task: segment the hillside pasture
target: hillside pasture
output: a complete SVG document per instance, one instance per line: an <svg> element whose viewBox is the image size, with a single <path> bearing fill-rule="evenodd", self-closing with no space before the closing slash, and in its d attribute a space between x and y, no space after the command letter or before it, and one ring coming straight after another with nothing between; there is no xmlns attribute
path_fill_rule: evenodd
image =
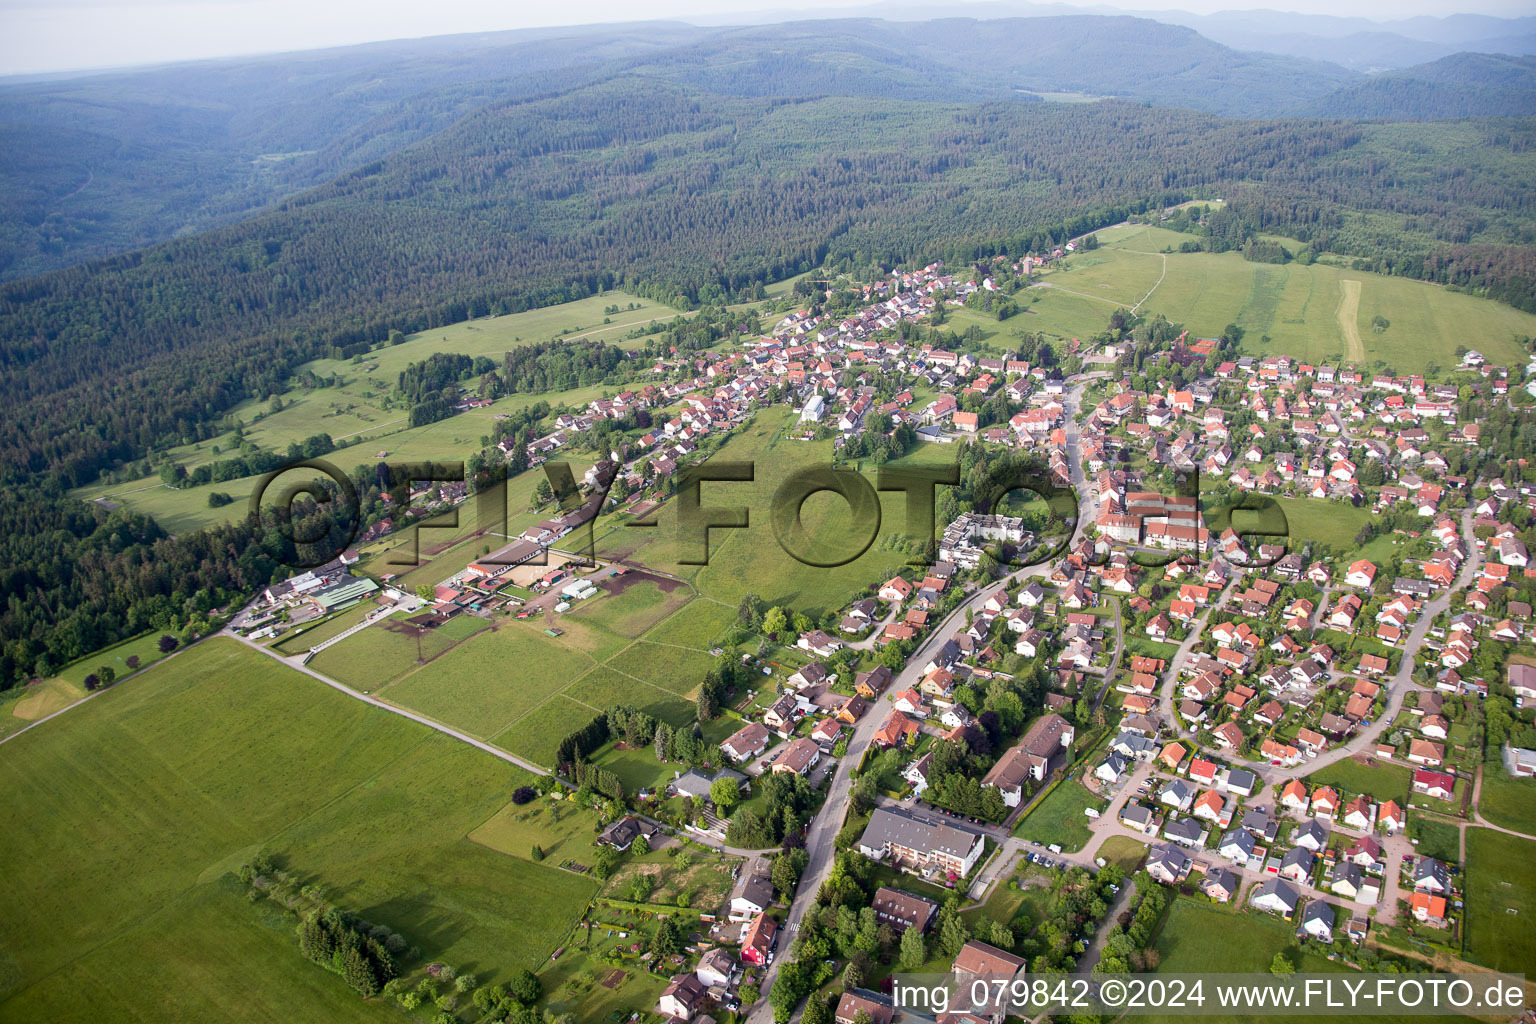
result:
<svg viewBox="0 0 1536 1024"><path fill-rule="evenodd" d="M1525 359L1518 339L1536 335L1536 317L1498 302L1407 279L1382 276L1324 263L1271 265L1247 262L1239 253L1177 253L1166 253L1167 273L1138 310L1143 314L1161 313L1199 337L1215 337L1233 322L1245 330L1241 350L1254 356L1281 353L1312 363L1352 359L1370 367L1379 362L1399 373L1424 371L1431 363L1447 369L1459 363L1456 347L1476 348L1495 364L1511 364ZM1141 299L1148 266L1163 258L1148 255L1196 238L1143 225L1127 225L1098 232L1101 248L1068 256L1065 270L1049 270L1042 279L1054 286L1103 297L1128 306ZM1378 314L1389 323L1383 331L1372 326ZM1301 242L1283 241L1293 253L1302 249Z"/></svg>

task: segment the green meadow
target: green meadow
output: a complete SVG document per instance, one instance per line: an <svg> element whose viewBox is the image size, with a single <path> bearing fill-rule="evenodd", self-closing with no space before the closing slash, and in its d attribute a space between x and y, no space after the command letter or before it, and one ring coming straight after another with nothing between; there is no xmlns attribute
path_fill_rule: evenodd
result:
<svg viewBox="0 0 1536 1024"><path fill-rule="evenodd" d="M1518 339L1536 335L1536 317L1501 303L1415 281L1355 271L1326 263L1272 265L1247 262L1237 253L1161 253L1195 237L1143 225L1126 225L1098 232L1102 248L1068 257L1065 269L1049 271L1042 280L1053 286L1131 306L1145 297L1140 313L1161 313L1200 336L1216 336L1231 322L1244 328L1243 350L1256 355L1284 353L1308 362L1347 361L1369 366L1380 362L1400 372L1416 372L1433 363L1447 369L1459 363L1456 346L1479 349L1493 363L1511 364L1525 359ZM1389 325L1378 333L1372 323L1380 315ZM1282 243L1295 253L1302 245L1288 239ZM1159 266L1166 257L1166 273L1157 284Z"/></svg>
<svg viewBox="0 0 1536 1024"><path fill-rule="evenodd" d="M372 352L359 361L321 359L305 365L300 371L338 379L336 385L311 389L297 388L282 396L279 410L266 400L243 403L231 413L245 424L245 437L262 448L276 450L318 433L327 433L342 447L327 458L345 471L384 452L393 460L460 459L478 448L480 438L493 432L496 417L541 401L578 407L615 389L592 386L552 395L511 395L486 408L469 411L432 424L408 428L408 409L390 397L402 370L438 351L488 357L499 364L508 349L556 337L606 341L631 349L642 342L623 338L633 328L686 313L624 292L614 291L582 300L505 316L469 321L412 335L400 344ZM100 499L147 513L172 532L181 532L244 517L258 477L252 477L184 489L167 488L153 475L138 480L82 487L71 494L86 500ZM237 447L233 433L169 450L170 457L189 468L228 456ZM210 509L207 495L216 491L232 496L234 503ZM604 309L617 303L622 310L606 315Z"/></svg>
<svg viewBox="0 0 1536 1024"><path fill-rule="evenodd" d="M452 964L492 984L516 967L537 968L566 936L597 888L590 880L493 850L466 837L500 812L526 774L460 743L336 693L231 640L214 639L0 748L0 781L8 795L0 814L0 852L15 866L0 927L0 1021L131 1019L250 1021L288 1020L369 1021L393 1018L397 1010L358 1000L337 978L302 961L289 920L245 901L226 876L258 851L267 851L343 906L403 934L429 958Z"/></svg>

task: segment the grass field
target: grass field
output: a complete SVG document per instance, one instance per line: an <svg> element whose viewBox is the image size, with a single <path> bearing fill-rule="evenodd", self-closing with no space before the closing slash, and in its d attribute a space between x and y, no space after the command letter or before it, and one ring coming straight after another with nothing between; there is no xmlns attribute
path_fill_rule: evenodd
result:
<svg viewBox="0 0 1536 1024"><path fill-rule="evenodd" d="M490 738L594 665L590 655L565 645L524 622L502 621L494 632L487 632L460 645L423 667L376 691L380 697L422 713L482 738ZM317 667L330 649L311 662ZM336 645L338 650L351 641Z"/></svg>
<svg viewBox="0 0 1536 1024"><path fill-rule="evenodd" d="M1478 806L1479 813L1492 824L1530 835L1536 835L1536 780L1510 778L1501 765L1489 764L1484 767Z"/></svg>
<svg viewBox="0 0 1536 1024"><path fill-rule="evenodd" d="M493 432L496 417L540 401L577 406L616 390L593 386L554 394L508 396L489 406L416 428L408 427L408 409L390 397L405 366L440 351L487 357L499 364L509 348L548 340L557 334L635 347L640 342L621 340L633 326L676 317L680 311L616 290L579 301L508 316L471 321L410 336L404 343L373 352L358 362L322 359L300 369L338 380L337 385L308 390L298 388L282 396L282 408L274 412L267 400L245 402L230 413L245 424L245 438L267 450L284 450L290 442L326 432L342 447L326 458L345 471L372 460L382 450L393 460L459 459L480 447L480 438ZM79 488L72 494L85 500L104 499L149 514L174 533L243 518L257 478L251 477L179 490L163 486L156 475L141 479ZM171 458L189 468L227 457L239 447L233 433L169 450ZM207 495L215 490L231 495L234 503L210 509ZM613 304L636 307L608 315L602 311Z"/></svg>
<svg viewBox="0 0 1536 1024"><path fill-rule="evenodd" d="M1217 906L1186 899L1174 899L1157 943L1162 959L1160 970L1166 973L1191 972L1267 972L1275 953L1286 949L1299 970L1326 970L1326 960L1312 956L1300 957L1296 945L1293 928L1274 916L1261 912L1243 910L1235 906Z"/></svg>
<svg viewBox="0 0 1536 1024"><path fill-rule="evenodd" d="M1159 972L1165 974L1205 972L1268 974L1275 953L1284 951L1298 974L1331 974L1350 970L1317 954L1300 952L1292 925L1270 914L1230 905L1216 905L1186 898L1174 898L1155 945L1161 956ZM1261 1020L1269 1024L1287 1024L1317 1019L1312 1016L1288 1016L1272 1013L1257 1015L1223 1015L1206 1012L1198 1015L1199 1020L1223 1024ZM1388 1019L1381 1015L1330 1015L1328 1019L1337 1024L1367 1024ZM1191 1014L1135 1017L1140 1023L1175 1024L1191 1020ZM1464 1021L1467 1017L1445 1016L1424 1016L1412 1018L1426 1023ZM1213 1008L1208 1001L1204 1008L1208 1011Z"/></svg>
<svg viewBox="0 0 1536 1024"><path fill-rule="evenodd" d="M704 675L716 660L706 652L664 643L656 643L642 639L609 660L606 664L611 668L646 681L664 690L682 696L692 693L702 681Z"/></svg>
<svg viewBox="0 0 1536 1024"><path fill-rule="evenodd" d="M1099 806L1100 801L1075 779L1062 782L1016 825L1014 836L1048 845L1057 843L1065 852L1074 852L1082 848L1092 836L1084 809Z"/></svg>
<svg viewBox="0 0 1536 1024"><path fill-rule="evenodd" d="M319 653L309 662L309 666L321 673L365 692L375 691L447 651L456 641L448 635L435 630L405 632L389 626L404 624L404 615L396 614L357 633Z"/></svg>
<svg viewBox="0 0 1536 1024"><path fill-rule="evenodd" d="M1460 841L1460 831L1457 825L1420 814L1412 814L1409 819L1407 833L1410 839L1417 840L1416 852L1450 863L1461 862Z"/></svg>
<svg viewBox="0 0 1536 1024"><path fill-rule="evenodd" d="M1367 366L1380 360L1400 373L1423 371L1431 362L1447 369L1457 363L1457 345L1480 349L1493 363L1509 364L1524 359L1516 339L1536 334L1536 318L1506 305L1406 279L1385 277L1324 264L1269 265L1246 262L1239 253L1166 254L1166 274L1141 307L1141 313L1161 313L1200 336L1214 337L1232 322L1244 329L1243 351L1257 355L1282 352L1312 363L1353 358ZM1194 237L1138 224L1098 231L1101 248L1068 257L1064 269L1047 272L1042 279L1053 287L1032 289L1028 292L1066 290L1099 299L1106 317L1116 303L1130 306L1145 296L1157 278L1163 257L1157 253ZM1390 323L1378 334L1371 325L1378 314ZM1014 318L1023 322L1038 319L1042 330L1048 317L1041 315ZM1291 241L1287 247L1296 252L1302 245Z"/></svg>
<svg viewBox="0 0 1536 1024"><path fill-rule="evenodd" d="M496 745L512 753L542 765L553 766L554 755L559 744L567 735L591 721L598 714L593 708L561 694L554 694L493 739Z"/></svg>
<svg viewBox="0 0 1536 1024"><path fill-rule="evenodd" d="M1309 786L1331 785L1351 794L1366 793L1380 803L1390 799L1404 806L1409 797L1411 772L1407 767L1377 761L1373 765L1367 766L1351 758L1346 758L1309 775L1305 780Z"/></svg>
<svg viewBox="0 0 1536 1024"><path fill-rule="evenodd" d="M1099 847L1096 855L1110 863L1117 864L1130 876L1140 864L1147 853L1148 845L1125 835L1110 835Z"/></svg>
<svg viewBox="0 0 1536 1024"><path fill-rule="evenodd" d="M464 838L504 807L511 786L527 776L477 751L329 690L229 640L212 640L0 749L0 782L8 793L0 818L0 854L28 870L12 876L0 929L0 1021L128 1019L258 1021L275 1019L380 1020L390 1011L361 1003L335 977L303 963L293 942L291 920L274 923L219 883L223 876L262 848L326 888L340 904L403 933L427 954L493 981L515 966L537 967L567 933L596 887L587 879L495 852Z"/></svg>
<svg viewBox="0 0 1536 1024"><path fill-rule="evenodd" d="M158 644L162 632L153 631L103 650L71 664L58 672L58 678L76 686L82 686L86 676L96 671L103 664L113 668L117 678L121 678L135 671L126 664L127 658L136 656L139 660L139 667L144 668L166 657L159 651Z"/></svg>
<svg viewBox="0 0 1536 1024"><path fill-rule="evenodd" d="M512 856L528 858L534 845L539 845L545 853L545 863L556 866L568 858L583 862L592 855L591 841L597 832L597 814L589 809L579 808L570 803L544 797L522 806L509 803L467 836L471 841Z"/></svg>
<svg viewBox="0 0 1536 1024"><path fill-rule="evenodd" d="M1471 959L1499 970L1528 973L1536 959L1536 844L1482 828L1469 828L1467 836L1468 857L1465 898L1467 903L1465 954Z"/></svg>
<svg viewBox="0 0 1536 1024"><path fill-rule="evenodd" d="M697 599L690 602L655 627L647 636L648 640L707 650L737 620L736 609L708 599Z"/></svg>
<svg viewBox="0 0 1536 1024"><path fill-rule="evenodd" d="M693 702L661 688L624 674L606 666L597 666L562 691L564 696L598 710L619 704L631 705L673 725L687 724L692 721L696 713Z"/></svg>
<svg viewBox="0 0 1536 1024"><path fill-rule="evenodd" d="M648 578L627 582L625 576L614 579L601 579L598 584L601 594L578 603L563 617L562 622L569 620L594 622L622 637L637 637L661 620L680 608L691 596L690 588L674 581Z"/></svg>
<svg viewBox="0 0 1536 1024"><path fill-rule="evenodd" d="M286 654L301 653L343 632L362 621L377 606L366 600L312 626L307 626L297 631L290 631L270 646Z"/></svg>
<svg viewBox="0 0 1536 1024"><path fill-rule="evenodd" d="M659 515L656 529L612 528L597 539L600 554L631 556L642 563L694 581L701 593L733 608L748 591L755 592L771 603L786 604L814 615L840 606L850 592L888 577L906 556L897 546L905 520L904 495L890 491L881 496L882 522L870 548L847 565L813 569L783 550L776 539L771 514L775 492L793 473L810 466L827 466L832 460L832 443L789 440L781 435L793 412L785 407L763 410L713 457L715 461L749 461L757 467L754 482L705 484L701 502L706 506L745 507L748 511L748 528L711 530L708 564L702 567L681 562L695 552L681 544L672 502ZM801 524L812 539L804 555L815 560L834 560L853 552L867 531L854 529L848 504L836 495L821 493L807 500L801 510Z"/></svg>

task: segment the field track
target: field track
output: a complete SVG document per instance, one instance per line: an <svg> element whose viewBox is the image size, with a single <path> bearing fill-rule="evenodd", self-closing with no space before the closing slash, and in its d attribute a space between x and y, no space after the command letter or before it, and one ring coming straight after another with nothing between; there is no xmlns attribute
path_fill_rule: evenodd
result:
<svg viewBox="0 0 1536 1024"><path fill-rule="evenodd" d="M1358 314L1361 291L1361 282L1357 279L1342 279L1340 283L1341 289L1341 296L1337 311L1337 318L1341 334L1344 340L1346 360L1357 364L1363 364L1366 360L1365 348L1358 331Z"/></svg>

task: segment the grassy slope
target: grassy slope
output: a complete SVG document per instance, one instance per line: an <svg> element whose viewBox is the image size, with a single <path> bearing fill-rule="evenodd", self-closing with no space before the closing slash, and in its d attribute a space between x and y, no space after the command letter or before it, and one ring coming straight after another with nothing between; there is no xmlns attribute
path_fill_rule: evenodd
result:
<svg viewBox="0 0 1536 1024"><path fill-rule="evenodd" d="M1348 351L1338 320L1344 281L1359 281L1360 295L1355 321L1369 363L1380 359L1400 372L1420 371L1431 361L1445 368L1456 364L1455 346L1478 348L1494 363L1512 363L1524 358L1515 338L1536 334L1536 317L1495 302L1400 278L1390 278L1322 264L1274 266L1247 262L1238 254L1174 253L1167 255L1167 273L1140 311L1163 314L1201 336L1214 336L1233 321L1245 329L1244 350L1256 354L1283 352L1308 361L1338 360ZM1148 267L1156 280L1156 259L1147 254L1195 237L1150 227L1131 225L1098 233L1104 248L1069 258L1068 270L1045 275L1051 284L1131 305L1146 293ZM1378 314L1391 324L1380 334L1370 325Z"/></svg>
<svg viewBox="0 0 1536 1024"><path fill-rule="evenodd" d="M633 326L680 315L678 310L624 292L614 291L579 301L501 317L466 322L410 336L406 342L371 354L360 363L319 359L303 368L323 376L340 376L339 385L283 395L284 408L273 414L267 401L244 403L231 414L248 424L245 436L263 448L281 450L290 442L320 433L355 441L357 446L334 453L329 459L346 471L383 451L396 460L462 458L479 447L479 437L492 433L495 417L540 401L581 405L605 393L603 388L589 387L553 395L513 395L492 405L418 428L407 428L408 408L385 401L405 366L440 351L488 357L499 364L507 349L564 335L635 347L639 342L620 340ZM256 477L179 490L168 489L154 476L115 485L99 484L77 490L74 495L87 499L105 498L151 514L171 532L180 532L244 516ZM232 433L172 450L170 456L190 468L227 456L235 446ZM212 490L231 494L237 501L218 509L208 508L207 497ZM614 304L640 307L609 315L602 310Z"/></svg>
<svg viewBox="0 0 1536 1024"><path fill-rule="evenodd" d="M520 773L471 749L328 691L232 642L215 640L72 713L73 719L33 731L0 749L0 780L9 795L0 814L0 848L7 862L30 866L11 881L7 913L0 918L0 1020L66 1020L129 1016L166 1020L379 1019L330 976L302 964L286 924L272 931L244 901L220 890L217 880L262 847L325 884L343 905L399 930L429 953L494 980L513 966L537 966L565 933L594 889L589 880L490 852L464 836L497 812ZM509 913L533 897L536 913Z"/></svg>

